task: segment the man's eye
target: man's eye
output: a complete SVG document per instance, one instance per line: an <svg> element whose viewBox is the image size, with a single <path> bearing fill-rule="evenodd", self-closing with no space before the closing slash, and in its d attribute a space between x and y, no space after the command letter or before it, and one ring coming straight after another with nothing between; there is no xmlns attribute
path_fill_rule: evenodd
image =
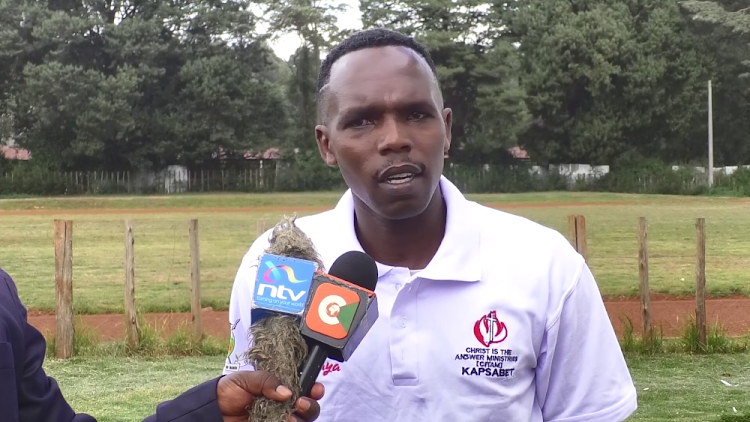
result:
<svg viewBox="0 0 750 422"><path fill-rule="evenodd" d="M357 120L353 120L350 124L351 127L361 127L366 126L371 124L371 121L367 119L355 119Z"/></svg>
<svg viewBox="0 0 750 422"><path fill-rule="evenodd" d="M410 120L419 120L423 119L427 117L427 114L425 113L418 112L414 112L410 114L408 118Z"/></svg>

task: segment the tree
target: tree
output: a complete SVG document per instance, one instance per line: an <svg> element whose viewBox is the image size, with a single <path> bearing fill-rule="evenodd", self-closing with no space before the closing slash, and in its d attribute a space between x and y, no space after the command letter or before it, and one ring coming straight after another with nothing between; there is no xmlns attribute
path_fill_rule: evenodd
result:
<svg viewBox="0 0 750 422"><path fill-rule="evenodd" d="M15 135L14 128L15 127L14 118L13 114L6 108L5 111L0 111L0 146L4 145L14 139Z"/></svg>
<svg viewBox="0 0 750 422"><path fill-rule="evenodd" d="M510 37L506 38L506 31L503 19L504 15L492 9L487 1L469 0L459 3L448 0L360 0L360 8L363 13L363 23L365 27L383 26L411 35L426 45L435 63L446 106L452 108L454 115L452 157L457 161L488 163L508 160L507 148L515 144L517 135L525 126L527 119L526 107L523 101L525 95L517 77L519 63L517 51Z"/></svg>
<svg viewBox="0 0 750 422"><path fill-rule="evenodd" d="M268 79L277 77L273 53L255 30L256 19L245 2L234 0L219 2L204 0L137 2L112 2L108 0L63 0L46 3L29 3L18 0L0 0L3 24L0 56L6 59L0 66L0 84L5 94L1 99L15 115L20 144L32 150L36 161L43 160L58 168L123 170L157 168L172 164L208 165L220 150L239 155L283 139L287 118L282 91Z"/></svg>
<svg viewBox="0 0 750 422"><path fill-rule="evenodd" d="M225 54L212 57L200 57L189 61L181 68L179 79L186 87L179 92L178 102L183 106L172 115L176 137L179 142L170 153L186 163L204 162L220 149L231 156L240 157L246 150L267 148L281 141L278 130L286 118L283 94L279 87L247 73L241 62Z"/></svg>
<svg viewBox="0 0 750 422"><path fill-rule="evenodd" d="M527 104L534 120L522 141L533 156L544 162L610 164L626 158L655 157L667 161L686 161L700 157L704 150L705 88L707 61L702 57L701 44L689 31L676 5L667 0L645 0L627 3L613 0L584 1L580 0L529 0L524 2L513 22L513 32L522 39L522 85L527 93Z"/></svg>
<svg viewBox="0 0 750 422"><path fill-rule="evenodd" d="M300 41L300 46L288 60L290 75L285 84L286 92L293 116L297 116L294 121L294 126L289 134L289 140L286 144L290 147L304 149L314 148L312 133L317 119L317 79L323 53L344 34L338 27L336 13L346 10L344 3L336 5L317 0L299 0L265 1L257 0L263 11L263 16L269 27L269 32L274 39L288 34L296 34Z"/></svg>
<svg viewBox="0 0 750 422"><path fill-rule="evenodd" d="M691 0L680 2L681 6L691 13L693 19L700 21L722 25L738 33L750 33L750 1L746 0L727 2Z"/></svg>
<svg viewBox="0 0 750 422"><path fill-rule="evenodd" d="M722 0L720 1L685 1L680 4L689 20L691 30L707 44L711 46L712 71L710 75L713 86L714 146L715 162L727 165L743 165L750 161L750 145L747 141L747 135L750 131L750 119L746 119L750 111L750 56L747 49L750 44L750 3L746 0Z"/></svg>

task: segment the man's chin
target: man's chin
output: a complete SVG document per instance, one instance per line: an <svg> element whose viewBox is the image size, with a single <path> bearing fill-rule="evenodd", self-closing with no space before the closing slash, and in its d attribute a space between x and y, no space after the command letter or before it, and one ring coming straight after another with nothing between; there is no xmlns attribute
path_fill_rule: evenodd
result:
<svg viewBox="0 0 750 422"><path fill-rule="evenodd" d="M369 208L369 212L373 217L388 220L396 221L412 219L419 216L425 212L429 206L435 193L428 194L422 189L409 190L408 192L402 191L394 192L386 187L384 190L382 184L369 191L364 195L359 195L353 189L352 191L355 197L363 205Z"/></svg>
<svg viewBox="0 0 750 422"><path fill-rule="evenodd" d="M428 206L430 201L429 198L424 199L423 198L403 198L399 200L393 200L386 204L381 205L372 210L378 215L385 219L394 221L407 220L417 217L424 213Z"/></svg>

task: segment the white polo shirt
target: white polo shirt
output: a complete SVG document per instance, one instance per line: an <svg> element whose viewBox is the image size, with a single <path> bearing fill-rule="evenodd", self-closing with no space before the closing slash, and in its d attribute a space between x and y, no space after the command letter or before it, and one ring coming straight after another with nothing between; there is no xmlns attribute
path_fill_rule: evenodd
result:
<svg viewBox="0 0 750 422"><path fill-rule="evenodd" d="M348 362L327 361L318 379L326 388L322 401L319 422L350 421L400 422L435 421L458 422L489 421L508 422L573 421L616 422L626 419L637 407L636 391L593 276L582 258L561 234L529 220L470 202L444 177L439 181L447 207L447 225L444 239L430 265L412 275L409 269L378 264L378 319ZM352 192L347 190L334 210L297 219L297 225L311 237L327 269L343 252L362 249L355 234ZM250 347L245 334L250 326L250 308L256 270L252 267L267 246L269 231L254 242L242 262L232 289L229 314L234 346L227 359L224 374L236 370L253 370L237 356Z"/></svg>

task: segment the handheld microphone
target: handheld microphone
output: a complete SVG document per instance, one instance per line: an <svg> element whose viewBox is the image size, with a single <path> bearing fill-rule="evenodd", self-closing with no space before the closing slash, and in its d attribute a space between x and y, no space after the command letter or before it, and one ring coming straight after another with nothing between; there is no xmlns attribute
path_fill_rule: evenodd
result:
<svg viewBox="0 0 750 422"><path fill-rule="evenodd" d="M300 327L300 332L307 342L309 351L308 355L300 369L300 386L302 396L309 396L312 388L326 359L330 358L342 362L349 359L378 317L377 297L374 292L378 278L378 271L375 261L369 256L359 251L350 251L339 257L332 265L329 274L318 271L313 276L304 313Z"/></svg>
<svg viewBox="0 0 750 422"><path fill-rule="evenodd" d="M246 353L248 362L252 364L256 370L265 370L272 373L294 393L292 399L286 402L278 402L261 397L255 399L249 413L249 419L253 421L286 422L288 415L295 413L294 403L300 395L299 380L299 369L308 353L307 343L300 333L300 320L306 305L313 277L316 272L322 270L323 264L311 241L304 232L294 224L295 217L285 218L273 229L265 254L260 258L254 287L249 334L252 338L251 347Z"/></svg>

